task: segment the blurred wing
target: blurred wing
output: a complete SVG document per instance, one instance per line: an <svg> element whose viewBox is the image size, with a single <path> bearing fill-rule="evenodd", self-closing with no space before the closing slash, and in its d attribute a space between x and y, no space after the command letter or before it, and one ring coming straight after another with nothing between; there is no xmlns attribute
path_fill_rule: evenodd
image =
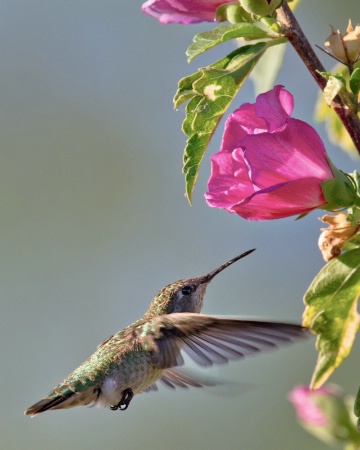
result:
<svg viewBox="0 0 360 450"><path fill-rule="evenodd" d="M167 369L164 374L159 381L165 386L171 389L182 388L186 389L190 387L194 387L199 388L206 386L213 386L219 383L215 381L207 379L199 375L191 375L187 373L174 369ZM153 384L143 391L144 392L158 391L158 387L157 384Z"/></svg>
<svg viewBox="0 0 360 450"><path fill-rule="evenodd" d="M224 364L230 360L237 359L286 344L306 336L306 331L303 327L291 324L237 319L226 319L210 316L188 313L175 313L154 318L146 322L147 330L146 336L142 338L145 346L151 350L152 363L159 368L165 369L183 364L182 350L196 363L201 366L210 366L214 364ZM165 375L165 384L167 379Z"/></svg>
<svg viewBox="0 0 360 450"><path fill-rule="evenodd" d="M160 381L166 386L172 389L178 388L178 387L182 388L195 387L202 387L209 384L204 381L199 381L201 380L179 371L175 369L167 369L164 374L159 381Z"/></svg>

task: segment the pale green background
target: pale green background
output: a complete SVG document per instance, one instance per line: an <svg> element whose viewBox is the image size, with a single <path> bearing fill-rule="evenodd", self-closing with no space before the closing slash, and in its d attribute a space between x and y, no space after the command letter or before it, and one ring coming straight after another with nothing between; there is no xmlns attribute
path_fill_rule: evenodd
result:
<svg viewBox="0 0 360 450"><path fill-rule="evenodd" d="M296 424L294 413L285 396L296 384L309 382L316 358L314 340L257 358L216 369L211 373L230 381L228 385L212 389L144 394L135 398L127 412L82 408L47 413L35 419L23 416L23 410L43 396L95 350L96 345L143 314L154 294L164 285L179 278L200 275L245 250L256 247L258 251L219 276L209 288L203 312L213 314L240 314L301 322L303 292L323 263L316 247L320 224L317 211L298 223L291 219L256 224L208 207L203 198L210 169L209 156L220 148L221 124L202 166L192 208L186 203L181 165L185 138L180 129L185 109L171 110L178 79L221 57L224 49L216 49L187 65L184 52L196 32L212 28L210 23L191 26L163 26L140 11L141 1L89 0L1 0L0 5L0 104L1 148L0 171L1 221L1 376L0 429L2 450L160 449L234 450L327 448L307 434ZM349 15L359 21L359 3L354 0L304 0L297 15L313 44L321 44L329 33L329 24L345 29ZM286 64L277 80L295 94L295 117L310 121L317 88L292 49L287 49ZM332 379L343 386L348 393L355 394L360 380L359 345ZM345 170L354 170L354 162L325 140L333 161ZM232 110L245 101L255 101L250 81L233 104ZM334 63L326 56L320 55L329 70ZM324 138L324 127L315 125Z"/></svg>

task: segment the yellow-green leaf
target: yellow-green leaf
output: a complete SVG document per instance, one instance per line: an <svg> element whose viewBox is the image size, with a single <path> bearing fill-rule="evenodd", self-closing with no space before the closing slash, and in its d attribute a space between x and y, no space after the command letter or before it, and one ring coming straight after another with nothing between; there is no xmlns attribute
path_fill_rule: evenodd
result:
<svg viewBox="0 0 360 450"><path fill-rule="evenodd" d="M245 40L273 39L280 37L270 33L269 33L253 24L245 23L233 24L221 25L209 31L199 33L194 37L193 42L189 47L186 52L189 62L206 51L220 44L233 39L241 38Z"/></svg>
<svg viewBox="0 0 360 450"><path fill-rule="evenodd" d="M350 353L359 325L359 315L357 311L357 303L360 292L360 248L349 251L328 263L315 278L306 293L304 299L306 306L303 317L303 325L310 328L317 336L317 348L319 352L318 358L311 382L311 387L315 389L319 388Z"/></svg>

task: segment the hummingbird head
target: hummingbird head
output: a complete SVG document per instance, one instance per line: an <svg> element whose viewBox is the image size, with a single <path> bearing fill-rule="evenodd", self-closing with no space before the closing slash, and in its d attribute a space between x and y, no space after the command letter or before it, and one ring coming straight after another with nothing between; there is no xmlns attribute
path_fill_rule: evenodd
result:
<svg viewBox="0 0 360 450"><path fill-rule="evenodd" d="M216 275L240 259L252 253L255 249L251 249L234 258L207 274L199 277L179 280L166 286L157 293L152 302L145 316L151 316L163 314L168 314L182 312L186 312L199 313L203 305L203 300L206 289L207 286Z"/></svg>

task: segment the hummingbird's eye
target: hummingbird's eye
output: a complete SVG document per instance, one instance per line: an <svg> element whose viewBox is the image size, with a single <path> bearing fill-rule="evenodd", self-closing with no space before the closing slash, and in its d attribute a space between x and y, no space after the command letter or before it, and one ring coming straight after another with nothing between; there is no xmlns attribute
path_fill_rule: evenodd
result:
<svg viewBox="0 0 360 450"><path fill-rule="evenodd" d="M184 296L188 296L189 295L193 292L194 292L195 288L194 286L190 285L185 285L181 290L181 291Z"/></svg>

